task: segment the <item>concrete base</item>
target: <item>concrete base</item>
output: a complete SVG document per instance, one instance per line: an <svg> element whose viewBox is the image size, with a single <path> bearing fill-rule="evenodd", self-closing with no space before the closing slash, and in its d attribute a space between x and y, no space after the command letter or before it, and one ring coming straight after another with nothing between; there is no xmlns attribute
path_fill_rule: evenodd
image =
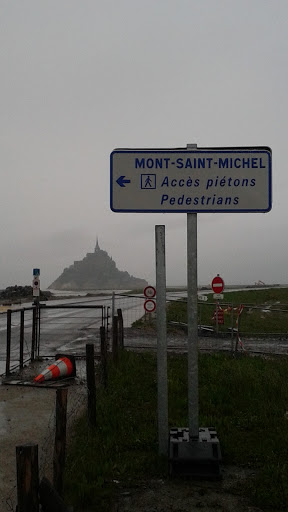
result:
<svg viewBox="0 0 288 512"><path fill-rule="evenodd" d="M221 454L220 445L217 433L214 427L199 428L199 439L189 439L189 428L173 428L170 430L169 445L169 472L171 476L175 476L180 475L184 476L210 478L221 478L220 470Z"/></svg>

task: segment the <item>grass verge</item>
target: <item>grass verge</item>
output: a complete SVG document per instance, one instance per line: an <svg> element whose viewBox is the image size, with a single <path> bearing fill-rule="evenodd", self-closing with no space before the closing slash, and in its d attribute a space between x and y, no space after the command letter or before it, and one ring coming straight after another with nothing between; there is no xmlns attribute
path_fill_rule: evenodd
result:
<svg viewBox="0 0 288 512"><path fill-rule="evenodd" d="M242 303L245 307L238 321L240 326L240 333L243 335L259 335L264 336L272 333L276 335L283 334L287 335L288 305L288 288L273 288L262 290L248 290L233 292L225 292L223 301L219 301L224 311L224 325L219 325L219 333L228 333L228 329L236 328L237 314L237 309ZM204 325L215 326L215 321L212 319L215 311L215 302L213 299L213 294L208 294L208 302L199 302L198 307L198 323ZM184 300L170 302L167 307L167 322L173 321L187 323L187 302Z"/></svg>
<svg viewBox="0 0 288 512"><path fill-rule="evenodd" d="M288 358L271 359L243 357L236 360L224 354L199 354L199 378L200 426L215 426L219 436L224 464L231 463L255 468L255 476L243 484L240 491L250 499L252 503L268 510L288 510L288 470L286 441L288 434L288 420L286 414L288 399ZM156 477L167 477L167 462L159 459L157 453L157 426L156 355L148 353L141 354L123 351L117 367L110 367L108 390L99 389L97 396L97 427L94 431L88 428L86 416L76 424L75 435L68 450L65 493L78 509L86 507L97 507L98 512L109 511L116 488L135 485L141 480ZM187 426L187 357L182 355L172 355L168 357L169 426Z"/></svg>

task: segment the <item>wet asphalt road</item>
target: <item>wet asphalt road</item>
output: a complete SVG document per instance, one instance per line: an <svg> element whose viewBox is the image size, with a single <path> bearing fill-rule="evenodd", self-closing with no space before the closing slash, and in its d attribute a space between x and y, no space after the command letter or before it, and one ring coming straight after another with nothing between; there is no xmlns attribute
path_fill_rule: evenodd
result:
<svg viewBox="0 0 288 512"><path fill-rule="evenodd" d="M48 301L47 306L41 309L41 320L40 341L38 349L38 355L44 357L53 357L60 352L81 355L85 355L86 343L93 343L97 349L100 345L100 334L99 329L102 323L102 309L50 309L50 306L77 305L101 306L105 307L105 312L109 311L108 331L111 330L112 296L100 296L96 298L77 298ZM242 345L238 345L239 352L245 352L271 354L288 354L288 340L276 338L258 339L247 339L243 338ZM132 323L143 316L144 310L143 305L145 300L140 296L117 296L115 304L115 315L117 308L122 308L124 327L129 329ZM220 338L202 336L199 332L199 350L221 350L230 351L236 348L236 337ZM11 330L11 369L19 363L20 312L13 312ZM145 339L135 329L126 334L125 343L127 347L135 348L156 348L156 334L150 336L145 333ZM3 312L0 316L0 376L5 372L7 336L7 314ZM24 361L29 359L31 351L32 325L32 311L28 309L32 304L25 304L25 319L24 342ZM187 347L187 335L168 336L168 350L186 351ZM180 298L178 292L170 298Z"/></svg>
<svg viewBox="0 0 288 512"><path fill-rule="evenodd" d="M37 353L41 357L48 357L63 352L80 355L85 355L86 343L93 343L97 346L100 342L100 327L102 323L102 310L99 306L104 307L105 317L109 311L108 328L109 332L111 328L112 296L102 296L98 298L83 298L47 301L46 307L41 308L41 318L40 339ZM132 323L143 315L143 298L123 297L118 296L115 303L115 309L122 308L124 327L129 327ZM11 336L11 368L19 364L20 318L19 305L12 308ZM29 358L31 351L32 329L32 315L31 304L24 304L25 310L24 349L24 361ZM5 372L7 339L7 314L3 312L0 316L0 375ZM90 306L84 309L64 307L64 305L71 306ZM50 308L59 305L61 309ZM99 308L90 308L97 305ZM107 319L104 324L107 328Z"/></svg>

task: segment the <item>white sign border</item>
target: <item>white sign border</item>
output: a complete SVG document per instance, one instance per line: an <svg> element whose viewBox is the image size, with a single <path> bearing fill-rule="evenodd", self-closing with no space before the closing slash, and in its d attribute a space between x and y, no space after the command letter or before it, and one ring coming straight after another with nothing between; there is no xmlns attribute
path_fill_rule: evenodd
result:
<svg viewBox="0 0 288 512"><path fill-rule="evenodd" d="M111 152L110 159L110 209L116 213L265 213L270 211L272 207L272 151L270 147L266 146L258 146L252 147L236 147L198 148L194 150L180 148L182 149L146 149L125 149L123 148L115 149ZM227 153L228 155L232 153L249 153L254 154L268 152L269 169L268 170L268 204L267 208L259 209L248 208L246 209L231 209L227 208L219 209L190 209L186 208L180 209L160 209L146 209L114 208L113 205L114 180L113 173L113 155L119 153L136 154L143 153L141 154L175 153L179 154L196 153L200 156L203 153L209 153L213 154L218 153Z"/></svg>

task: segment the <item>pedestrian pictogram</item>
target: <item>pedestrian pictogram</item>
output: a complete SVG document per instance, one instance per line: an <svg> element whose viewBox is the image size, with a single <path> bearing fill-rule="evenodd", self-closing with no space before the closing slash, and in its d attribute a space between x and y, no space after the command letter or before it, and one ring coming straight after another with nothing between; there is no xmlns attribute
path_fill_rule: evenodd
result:
<svg viewBox="0 0 288 512"><path fill-rule="evenodd" d="M156 189L156 174L141 174L141 189Z"/></svg>

